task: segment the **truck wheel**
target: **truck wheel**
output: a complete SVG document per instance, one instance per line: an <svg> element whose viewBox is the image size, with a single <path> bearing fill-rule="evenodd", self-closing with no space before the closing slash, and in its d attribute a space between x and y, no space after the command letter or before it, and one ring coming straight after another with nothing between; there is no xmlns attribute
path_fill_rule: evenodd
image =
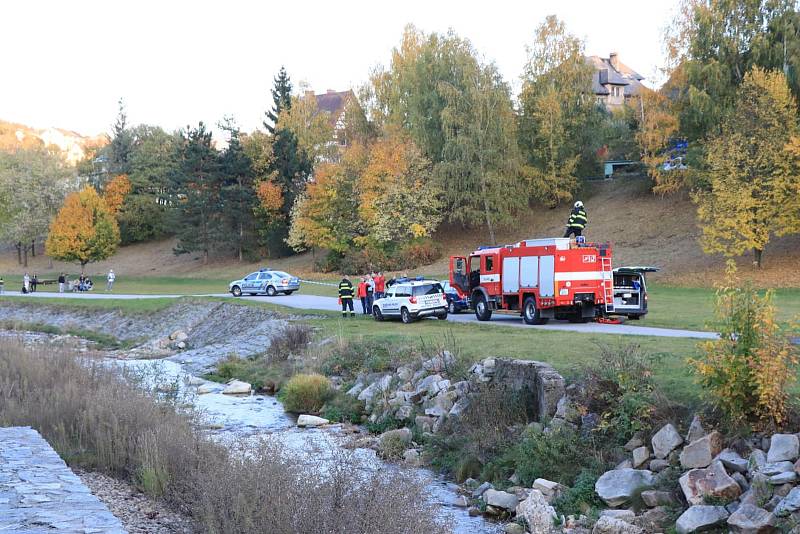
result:
<svg viewBox="0 0 800 534"><path fill-rule="evenodd" d="M457 312L456 305L455 307L455 302L452 300L450 300L448 304L448 313L452 314L456 314Z"/></svg>
<svg viewBox="0 0 800 534"><path fill-rule="evenodd" d="M635 320L639 320L641 319L641 315L637 314L633 314L626 316L629 318L627 319Z"/></svg>
<svg viewBox="0 0 800 534"><path fill-rule="evenodd" d="M523 303L523 321L529 325L538 325L545 324L548 320L541 318L540 312L536 306L536 299L533 297L527 297Z"/></svg>
<svg viewBox="0 0 800 534"><path fill-rule="evenodd" d="M267 296L274 297L277 293L276 289L272 286L268 286L266 292Z"/></svg>
<svg viewBox="0 0 800 534"><path fill-rule="evenodd" d="M410 313L407 308L403 307L401 310L401 320L404 324L408 324L414 321Z"/></svg>
<svg viewBox="0 0 800 534"><path fill-rule="evenodd" d="M374 319L377 321L383 321L384 318L380 309L377 305L373 307L373 311L372 309Z"/></svg>
<svg viewBox="0 0 800 534"><path fill-rule="evenodd" d="M487 321L491 319L492 311L489 306L488 303L483 295L480 295L477 300L475 306L475 310L476 318L480 321Z"/></svg>
<svg viewBox="0 0 800 534"><path fill-rule="evenodd" d="M448 313L446 312L442 312L444 313L437 314L436 317L439 320L446 320L448 316Z"/></svg>
<svg viewBox="0 0 800 534"><path fill-rule="evenodd" d="M238 286L234 286L231 290L232 295L235 297L240 297L242 294L241 288Z"/></svg>
<svg viewBox="0 0 800 534"><path fill-rule="evenodd" d="M293 290L289 290L291 291L287 291L283 292L288 296L290 295L295 291Z"/></svg>

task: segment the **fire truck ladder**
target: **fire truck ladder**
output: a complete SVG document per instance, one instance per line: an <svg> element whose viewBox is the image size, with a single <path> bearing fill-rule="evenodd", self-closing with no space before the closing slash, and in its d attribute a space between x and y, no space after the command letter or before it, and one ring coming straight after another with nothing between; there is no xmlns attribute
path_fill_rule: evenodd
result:
<svg viewBox="0 0 800 534"><path fill-rule="evenodd" d="M607 257L601 257L601 267L603 279L603 285L605 308L606 313L614 312L613 271L611 263L611 258Z"/></svg>

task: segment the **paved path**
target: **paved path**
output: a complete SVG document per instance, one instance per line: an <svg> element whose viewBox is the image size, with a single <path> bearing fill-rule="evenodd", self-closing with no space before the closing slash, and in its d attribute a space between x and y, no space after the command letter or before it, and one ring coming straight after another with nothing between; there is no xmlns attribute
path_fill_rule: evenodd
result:
<svg viewBox="0 0 800 534"><path fill-rule="evenodd" d="M89 490L69 468L38 432L28 427L0 427L0 533L11 532L18 534L43 534L53 532L91 534L122 534L126 532L119 521Z"/></svg>
<svg viewBox="0 0 800 534"><path fill-rule="evenodd" d="M519 315L495 313L489 323L480 323L472 312L453 315L449 315L448 320L455 322L467 322L485 325L497 325L555 331L570 331L599 334L633 335L663 337L709 339L717 339L717 334L710 332L640 326L593 323L576 324L557 321L550 324L533 326L524 324ZM242 296L241 299L268 302L298 309L336 311L341 309L336 298L331 297L303 294L294 294L289 296L281 295L272 297L260 296ZM145 295L117 294L101 292L77 293L36 293L25 295L12 291L6 291L4 295L32 298L114 299L180 298L190 295ZM206 296L234 298L228 293L193 295L194 296ZM360 303L356 301L356 311L360 307Z"/></svg>

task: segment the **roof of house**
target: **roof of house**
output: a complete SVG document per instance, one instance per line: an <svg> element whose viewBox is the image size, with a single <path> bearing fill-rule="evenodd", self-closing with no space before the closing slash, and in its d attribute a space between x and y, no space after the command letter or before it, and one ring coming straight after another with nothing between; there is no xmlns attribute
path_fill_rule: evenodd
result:
<svg viewBox="0 0 800 534"><path fill-rule="evenodd" d="M335 125L339 117L350 99L356 98L352 90L341 91L327 90L326 93L318 94L314 95L316 102L318 111L329 113L331 125Z"/></svg>
<svg viewBox="0 0 800 534"><path fill-rule="evenodd" d="M616 62L616 68L612 63L611 58L604 58L597 56L589 56L585 59L594 69L592 81L593 92L598 95L609 95L609 90L604 86L609 85L616 85L623 86L625 96L630 96L638 94L642 86L641 80L645 79L644 77L617 59Z"/></svg>

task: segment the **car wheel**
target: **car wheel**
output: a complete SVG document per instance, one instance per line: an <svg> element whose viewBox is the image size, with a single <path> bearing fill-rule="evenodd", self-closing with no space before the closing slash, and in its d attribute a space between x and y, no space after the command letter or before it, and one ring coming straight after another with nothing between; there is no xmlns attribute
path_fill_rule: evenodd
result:
<svg viewBox="0 0 800 534"><path fill-rule="evenodd" d="M448 316L448 313L446 312L438 314L437 313L436 318L439 320L446 320Z"/></svg>
<svg viewBox="0 0 800 534"><path fill-rule="evenodd" d="M401 320L404 324L408 324L414 321L408 309L404 307L401 310Z"/></svg>
<svg viewBox="0 0 800 534"><path fill-rule="evenodd" d="M540 312L536 306L536 301L535 297L527 297L523 303L523 319L526 324L533 325L545 324L546 319L541 319Z"/></svg>
<svg viewBox="0 0 800 534"><path fill-rule="evenodd" d="M372 309L374 319L379 322L384 320L384 318L380 309L379 306L373 306L373 311Z"/></svg>
<svg viewBox="0 0 800 534"><path fill-rule="evenodd" d="M448 313L452 314L456 314L457 312L456 306L454 301L452 300L450 300L448 304Z"/></svg>
<svg viewBox="0 0 800 534"><path fill-rule="evenodd" d="M476 318L480 321L487 321L491 319L492 311L489 307L488 303L483 295L480 295L477 300L475 306L475 310Z"/></svg>
<svg viewBox="0 0 800 534"><path fill-rule="evenodd" d="M288 296L290 295L295 291L293 290L289 290L291 291L287 291L283 292Z"/></svg>
<svg viewBox="0 0 800 534"><path fill-rule="evenodd" d="M267 295L271 297L275 296L277 292L276 289L272 286L268 286L266 292Z"/></svg>
<svg viewBox="0 0 800 534"><path fill-rule="evenodd" d="M241 288L238 286L233 286L233 288L231 290L232 295L235 297L240 297L242 294Z"/></svg>

